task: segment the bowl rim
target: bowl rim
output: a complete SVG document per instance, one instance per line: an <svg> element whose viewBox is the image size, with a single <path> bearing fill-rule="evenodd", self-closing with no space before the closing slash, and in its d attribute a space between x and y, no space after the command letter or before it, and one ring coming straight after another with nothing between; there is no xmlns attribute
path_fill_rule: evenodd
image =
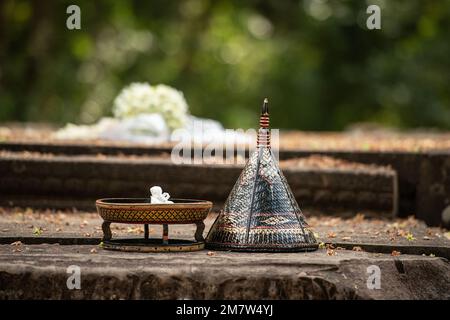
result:
<svg viewBox="0 0 450 320"><path fill-rule="evenodd" d="M128 206L137 207L150 207L154 208L158 207L167 208L185 208L186 206L191 207L205 206L208 207L213 205L212 201L197 199L170 198L171 201L177 201L176 203L168 204L153 204L149 202L144 202L144 200L150 201L150 198L130 198L124 197L122 198L117 197L113 198L104 198L96 200L96 206L105 207L103 206L124 207L130 207ZM124 201L122 202L116 202L118 201Z"/></svg>

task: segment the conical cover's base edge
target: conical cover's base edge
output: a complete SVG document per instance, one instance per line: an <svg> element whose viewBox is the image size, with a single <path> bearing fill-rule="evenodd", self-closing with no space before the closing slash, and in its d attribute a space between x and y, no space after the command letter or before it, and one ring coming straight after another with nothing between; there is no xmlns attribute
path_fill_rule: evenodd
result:
<svg viewBox="0 0 450 320"><path fill-rule="evenodd" d="M317 250L319 245L316 243L304 243L294 244L290 245L284 244L278 246L258 245L236 245L238 244L229 245L221 243L207 242L205 246L206 249L225 251L251 252L306 252L313 251Z"/></svg>

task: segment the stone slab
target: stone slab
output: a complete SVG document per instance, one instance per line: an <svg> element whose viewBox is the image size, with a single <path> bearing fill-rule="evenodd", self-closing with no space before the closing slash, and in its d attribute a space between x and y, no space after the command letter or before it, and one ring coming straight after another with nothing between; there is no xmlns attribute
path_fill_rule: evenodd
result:
<svg viewBox="0 0 450 320"><path fill-rule="evenodd" d="M395 250L399 254L434 255L450 259L450 234L447 230L435 227L428 227L422 222L413 218L405 219L385 219L368 213L346 218L343 212L342 217L324 215L313 211L307 211L307 220L312 228L319 242L351 250L356 247L368 252L391 253ZM0 208L0 244L8 244L18 241L27 244L57 243L66 245L77 244L96 245L100 243L102 236L101 225L102 221L96 212L83 212L22 209ZM143 238L144 230L143 225L111 224L113 238ZM194 240L195 225L174 225L169 227L169 237L190 240ZM151 238L161 238L162 232L162 227L158 225L150 225L149 232ZM218 213L211 213L205 221L205 237Z"/></svg>
<svg viewBox="0 0 450 320"><path fill-rule="evenodd" d="M347 148L329 147L336 137L331 140L327 137L317 138L313 144L302 146L301 142L294 145L301 145L289 150L285 149L280 150L280 159L288 159L309 156L313 154L319 154L357 162L381 165L390 165L398 174L398 192L399 198L398 209L401 216L414 214L424 220L430 225L445 225L450 226L450 220L443 219L443 214L446 209L450 210L450 153L447 148L430 148L424 147L415 149L413 145L406 148L397 149L389 146L393 141L383 148L376 148L376 139L370 143L373 149L365 150L357 137L350 139L353 143L343 143ZM113 143L75 142L67 142L5 141L0 143L0 149L20 152L25 150L37 152L72 155L87 154L95 155L100 154L115 155L119 154L132 155L154 155L170 154L171 146L148 146L125 144L114 145ZM421 142L425 145L433 145L434 137ZM394 145L400 144L405 137L392 139L396 142ZM341 139L346 139L345 135L333 134ZM408 140L415 139L415 135L406 136ZM353 147L356 142L360 147ZM444 142L449 138L443 136ZM323 142L328 143L324 148Z"/></svg>
<svg viewBox="0 0 450 320"><path fill-rule="evenodd" d="M167 158L102 157L81 155L58 155L19 153L5 153L0 156L0 204L22 206L58 207L70 205L85 209L93 208L95 199L107 197L148 197L148 186L153 185L161 185L175 198L196 198L224 202L242 170L243 165L221 165L215 164L199 165L189 164L175 165ZM306 168L281 166L299 204L320 208L338 207L357 210L370 209L393 215L397 213L397 177L395 172L388 168L374 168L360 165L358 170L347 168Z"/></svg>
<svg viewBox="0 0 450 320"><path fill-rule="evenodd" d="M67 246L43 244L39 245L21 245L21 252L9 245L0 245L0 299L450 299L450 266L447 260L441 258L405 255L394 257L390 255L340 250L332 257L323 249L310 253L256 254L225 252L159 253L155 254L129 253L107 251L94 246ZM66 285L68 277L67 268L74 265L81 268L81 290L69 290ZM380 268L380 289L369 289L367 284L372 268Z"/></svg>

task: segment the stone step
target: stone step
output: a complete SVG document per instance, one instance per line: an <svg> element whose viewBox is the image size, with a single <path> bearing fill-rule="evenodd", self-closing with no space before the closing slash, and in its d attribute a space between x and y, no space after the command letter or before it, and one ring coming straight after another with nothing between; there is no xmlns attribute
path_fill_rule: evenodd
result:
<svg viewBox="0 0 450 320"><path fill-rule="evenodd" d="M189 164L174 165L168 157L148 157L90 156L82 155L74 156L32 153L1 152L0 157L0 204L5 205L28 206L93 208L95 199L107 197L147 197L150 185L160 185L174 197L206 199L218 202L224 202L244 165L205 164L201 165ZM281 164L284 173L300 205L318 208L345 208L357 211L368 209L394 215L397 211L397 177L395 171L387 167L378 167L347 162L333 166L333 160L326 160L330 165L324 167L315 165L320 160L312 158L308 160L290 160ZM304 165L298 164L302 161Z"/></svg>
<svg viewBox="0 0 450 320"><path fill-rule="evenodd" d="M252 299L256 300L263 299L450 299L450 264L443 258L405 255L398 256L341 250L331 257L324 248L312 253L258 254L201 251L188 253L160 253L156 254L113 252L91 246L43 245L25 245L22 251L13 251L10 245L0 245L0 299ZM67 283L74 270L80 270L80 289L69 290ZM369 277L379 275L379 287L371 286Z"/></svg>
<svg viewBox="0 0 450 320"><path fill-rule="evenodd" d="M381 253L391 253L395 251L400 254L431 255L438 256L450 259L450 234L446 233L443 229L427 227L424 223L414 219L391 219L379 217L365 217L361 215L351 218L346 218L335 216L321 216L316 213L305 210L306 218L318 241L332 245L336 248L345 248L351 250L355 247L368 252ZM21 210L17 208L0 208L0 244L9 244L19 241L24 244L43 244L48 243L66 245L99 245L103 235L101 227L103 221L96 212L84 212L41 210ZM144 238L144 229L142 225L128 225L113 223L111 227L114 239L125 238ZM194 240L195 225L170 225L169 230L169 238L190 240ZM158 225L150 225L149 232L149 237L162 239L162 227ZM217 216L216 212L211 212L205 220L205 230L203 235L206 236ZM40 232L36 233L34 228L38 228Z"/></svg>
<svg viewBox="0 0 450 320"><path fill-rule="evenodd" d="M450 255L450 240L444 229L427 227L424 223L414 219L365 218L362 214L350 219L328 216L307 216L308 221L319 241L334 245L308 253L240 253L203 250L189 253L138 253L107 251L98 246L101 238L101 218L94 212L75 212L22 210L18 208L0 208L0 299L450 299L450 266L447 259ZM142 225L112 224L113 239L143 237ZM189 239L193 237L195 227L191 225L172 225L169 230L170 238ZM80 267L80 290L68 290L67 285L68 277L72 275L70 266ZM380 289L367 286L368 277L380 270ZM161 226L150 226L150 238L161 237ZM207 232L218 214L211 213L205 221ZM404 232L412 233L414 239L405 237ZM41 233L33 232L38 227Z"/></svg>
<svg viewBox="0 0 450 320"><path fill-rule="evenodd" d="M327 149L316 146L314 150L306 149L281 149L279 154L281 159L305 157L315 154L319 154L354 162L387 166L391 166L398 176L398 211L400 216L407 216L412 214L425 221L430 225L439 225L450 226L450 217L444 218L445 212L450 216L450 151L446 149L430 150L426 148L422 150L364 150L360 149L348 150ZM157 146L148 146L128 144L96 143L45 141L47 142L26 141L22 142L14 141L2 141L0 145L0 149L17 152L26 151L67 155L79 155L83 154L90 155L102 154L107 155L145 155L152 156L171 153L171 146L167 145Z"/></svg>

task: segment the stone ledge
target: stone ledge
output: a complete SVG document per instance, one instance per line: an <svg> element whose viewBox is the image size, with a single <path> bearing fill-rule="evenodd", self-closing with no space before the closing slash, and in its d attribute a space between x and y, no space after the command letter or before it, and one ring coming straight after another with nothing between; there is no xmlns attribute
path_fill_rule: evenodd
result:
<svg viewBox="0 0 450 320"><path fill-rule="evenodd" d="M441 148L437 146L430 148L397 148L393 147L377 148L366 150L351 144L346 143L347 148L340 147L314 143L309 145L300 143L294 143L294 149L280 149L280 159L288 159L308 156L318 154L360 163L373 164L384 166L389 165L397 172L398 180L398 192L399 198L398 209L401 216L406 216L413 213L428 224L435 226L446 224L448 226L449 221L443 221L442 214L445 209L450 207L450 152L444 143ZM12 141L0 142L0 149L17 152L24 151L72 155L88 154L93 155L99 154L114 155L120 154L129 155L143 155L158 156L164 154L170 154L171 150L170 145L148 147L140 145L91 142L74 142L48 141L40 142L34 141ZM324 142L328 141L328 134L320 138ZM340 137L345 140L345 135L335 134L334 137ZM302 135L302 139L296 138L303 142L306 137ZM314 139L318 141L319 135ZM443 139L447 139L444 134ZM398 136L395 140L399 140Z"/></svg>
<svg viewBox="0 0 450 320"><path fill-rule="evenodd" d="M0 157L0 204L4 205L50 207L54 208L70 204L78 208L93 209L95 199L106 197L124 197L128 196L143 197L147 195L149 184L162 186L176 198L193 198L206 199L217 202L224 202L242 170L243 165L174 165L168 158L141 158L80 156L34 154L26 156L22 154L9 153ZM358 170L334 167L327 168L315 167L283 167L284 174L300 204L318 208L338 207L359 210L369 209L393 215L397 214L397 174L387 167L377 167L359 164Z"/></svg>
<svg viewBox="0 0 450 320"><path fill-rule="evenodd" d="M341 247L351 250L356 246L367 252L390 253L395 250L403 254L434 255L450 259L450 236L445 229L427 227L424 223L412 218L408 219L388 219L376 217L366 217L361 214L353 218L346 218L334 216L324 216L319 213L308 212L307 220L315 233L319 242L330 243L337 247ZM68 245L95 245L99 244L103 235L101 229L102 220L96 212L58 211L47 210L43 211L27 209L27 210L4 208L0 207L0 244L8 244L19 241L25 244L42 244L46 243ZM143 225L128 225L112 223L113 238L143 238L144 230ZM195 225L170 225L169 230L169 237L190 240L194 240ZM162 230L161 225L150 225L149 233L151 238L161 238ZM205 236L218 214L213 212L205 220ZM37 234L34 232L36 227L42 231ZM413 237L408 240L406 235Z"/></svg>
<svg viewBox="0 0 450 320"><path fill-rule="evenodd" d="M114 252L103 250L95 246L23 245L21 252L11 252L11 245L0 245L0 299L450 299L450 266L447 260L441 258L405 255L394 257L390 255L338 250L336 256L328 256L325 249L310 253L262 254L253 254L222 252L208 252L147 254ZM78 265L81 269L81 290L68 290L66 284L68 275L65 270L71 265ZM379 266L381 273L381 290L368 290L366 283L368 277L367 268L371 265ZM90 253L94 248L97 253Z"/></svg>

